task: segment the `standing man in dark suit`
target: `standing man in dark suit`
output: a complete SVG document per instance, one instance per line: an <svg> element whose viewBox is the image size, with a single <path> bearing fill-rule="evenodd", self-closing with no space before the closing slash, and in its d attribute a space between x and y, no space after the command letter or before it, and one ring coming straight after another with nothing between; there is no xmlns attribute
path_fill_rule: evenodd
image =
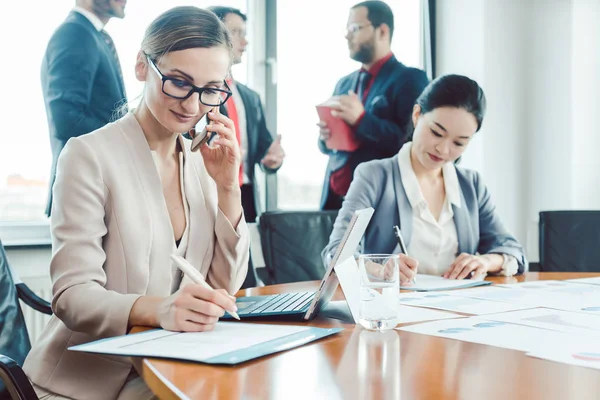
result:
<svg viewBox="0 0 600 400"><path fill-rule="evenodd" d="M52 189L59 155L68 140L95 130L110 122L113 114L126 99L121 69L113 41L104 30L104 26L112 17L123 18L126 0L77 0L76 5L67 18L53 34L48 44L43 60L41 71L42 87L48 121L53 160L50 178L50 186L46 214L50 217L52 198Z"/></svg>
<svg viewBox="0 0 600 400"><path fill-rule="evenodd" d="M259 94L248 87L232 79L227 82L233 94L229 99L221 111L234 121L242 156L242 162L239 179L242 192L242 204L247 222L254 222L260 211L260 205L257 187L254 174L254 168L257 163L266 173L275 173L281 166L285 155L281 145L281 136L273 137L267 128L264 114ZM219 17L230 32L233 44L233 64L240 64L248 42L246 38L246 15L239 10L231 7L216 6L207 8Z"/></svg>
<svg viewBox="0 0 600 400"><path fill-rule="evenodd" d="M352 152L338 151L327 148L326 143L330 136L330 132L324 120L319 122L320 132L319 147L321 151L329 156L321 202L321 208L325 210L336 210L340 208L351 182L355 168L361 163L366 161L391 157L399 152L400 147L408 140L407 128L414 103L428 83L428 79L423 70L406 67L396 59L391 51L391 44L394 28L393 14L389 6L382 1L364 1L351 8L347 26L346 36L351 58L362 63L362 68L341 79L335 88L334 96L339 96L339 108L331 114L344 120L352 129L353 134L360 144L358 149Z"/></svg>
<svg viewBox="0 0 600 400"><path fill-rule="evenodd" d="M268 130L259 94L248 87L230 78L227 82L233 94L228 100L224 107L221 107L221 112L233 120L242 156L239 179L242 197L242 205L247 222L254 222L261 211L259 193L254 173L254 168L257 163L265 173L274 173L281 167L285 154L281 146L281 134L274 138ZM233 44L233 64L240 64L248 43L246 36L246 15L239 10L231 7L215 6L207 8L215 13L229 30ZM247 276L241 288L253 287L257 286L257 280L254 268L250 259Z"/></svg>

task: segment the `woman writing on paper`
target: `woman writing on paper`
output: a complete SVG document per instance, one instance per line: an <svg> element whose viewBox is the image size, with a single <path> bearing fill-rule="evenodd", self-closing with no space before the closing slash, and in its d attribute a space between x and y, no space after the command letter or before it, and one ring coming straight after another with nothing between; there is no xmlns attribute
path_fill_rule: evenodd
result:
<svg viewBox="0 0 600 400"><path fill-rule="evenodd" d="M232 295L240 288L246 275L249 251L249 235L242 211L238 177L240 155L232 120L211 111L232 95L225 83L231 63L230 54L232 47L227 30L213 13L194 7L178 7L165 12L150 24L145 34L135 66L136 78L145 83L142 100L137 108L117 121L89 134L70 140L61 154L54 191L52 218L53 253L50 269L53 286L53 317L26 360L24 367L40 398L57 399L145 399L153 396L127 359L67 351L68 347L103 338L126 334L133 325L152 326L177 331L210 331L223 312L237 310ZM204 143L197 152L190 152L191 141L183 138L180 132L189 132L206 113L212 121L207 130L220 135L210 146ZM181 255L197 268L216 291L191 283L171 262L171 254Z"/></svg>
<svg viewBox="0 0 600 400"><path fill-rule="evenodd" d="M336 221L328 244L321 254L327 266L337 248L354 211L368 206L376 209L364 237L361 253L400 253L398 242L393 232L393 225L399 225L410 256L401 255L400 266L401 285L410 285L415 273L439 275L449 279L482 278L487 274L502 274L508 276L523 272L527 262L521 246L502 224L480 175L474 171L456 166L455 162L465 151L474 135L481 127L485 110L485 96L478 84L467 77L456 75L447 75L438 78L429 84L417 100L412 113L413 132L412 141L405 144L396 156L363 164L357 168L350 188Z"/></svg>

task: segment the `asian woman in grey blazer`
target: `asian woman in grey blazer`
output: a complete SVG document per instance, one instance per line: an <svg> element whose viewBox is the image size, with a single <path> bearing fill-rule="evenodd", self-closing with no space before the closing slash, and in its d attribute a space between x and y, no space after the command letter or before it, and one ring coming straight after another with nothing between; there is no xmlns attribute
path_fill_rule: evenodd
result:
<svg viewBox="0 0 600 400"><path fill-rule="evenodd" d="M394 225L398 225L403 235L409 256L401 254L400 268L401 284L410 285L415 273L435 274L452 279L481 278L488 274L502 274L508 276L523 272L528 267L522 247L503 225L479 173L455 165L482 124L485 111L485 97L483 91L475 81L460 75L445 75L431 82L417 100L412 113L413 134L412 141L405 144L397 155L391 158L363 163L356 169L352 183L334 225L329 243L322 252L323 261L327 266L340 243L354 210L372 206L375 210L362 242L360 252L364 254L385 253L401 253L393 230Z"/></svg>
<svg viewBox="0 0 600 400"><path fill-rule="evenodd" d="M70 139L59 158L54 194L51 223L53 252L50 268L53 293L52 306L54 314L25 361L24 369L41 399L149 399L154 397L128 359L69 351L69 347L91 341L125 334L134 326L151 326L176 331L210 331L225 311L237 311L233 295L241 286L246 275L249 255L249 233L243 215L238 177L241 158L232 121L214 111L231 95L224 81L230 70L232 45L227 30L213 13L194 7L178 7L167 11L155 19L146 31L135 65L136 78L144 83L143 96L137 108L117 121L89 134ZM196 153L190 150L191 142L183 137L207 112L211 121L208 130L220 136L209 147L205 142ZM174 253L189 261L215 290L210 290L182 275L170 258Z"/></svg>

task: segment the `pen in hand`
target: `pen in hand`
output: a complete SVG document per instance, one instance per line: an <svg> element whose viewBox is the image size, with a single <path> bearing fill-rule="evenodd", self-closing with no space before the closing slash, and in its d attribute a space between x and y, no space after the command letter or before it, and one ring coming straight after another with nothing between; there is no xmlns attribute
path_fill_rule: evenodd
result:
<svg viewBox="0 0 600 400"><path fill-rule="evenodd" d="M394 233L396 237L397 238L401 253L406 254L404 255L408 256L408 254L403 238L401 234L400 229L397 225L394 225ZM412 284L416 283L416 273L414 277L413 275Z"/></svg>
<svg viewBox="0 0 600 400"><path fill-rule="evenodd" d="M209 290L214 291L214 289L205 281L200 272L195 269L189 262L182 257L175 255L171 255L171 258L175 263L180 270L186 275L195 283L200 285ZM236 312L227 310L228 312L234 319L240 320L240 318Z"/></svg>

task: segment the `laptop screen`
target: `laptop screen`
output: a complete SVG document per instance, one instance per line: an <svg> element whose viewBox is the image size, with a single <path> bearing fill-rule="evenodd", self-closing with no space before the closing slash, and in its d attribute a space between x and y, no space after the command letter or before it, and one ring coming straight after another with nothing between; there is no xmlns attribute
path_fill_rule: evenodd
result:
<svg viewBox="0 0 600 400"><path fill-rule="evenodd" d="M304 316L305 321L314 318L322 308L326 306L333 296L339 283L333 267L346 260L354 255L364 234L374 212L373 208L369 207L364 209L356 210L346 229L346 230L333 258L329 265L309 308Z"/></svg>

